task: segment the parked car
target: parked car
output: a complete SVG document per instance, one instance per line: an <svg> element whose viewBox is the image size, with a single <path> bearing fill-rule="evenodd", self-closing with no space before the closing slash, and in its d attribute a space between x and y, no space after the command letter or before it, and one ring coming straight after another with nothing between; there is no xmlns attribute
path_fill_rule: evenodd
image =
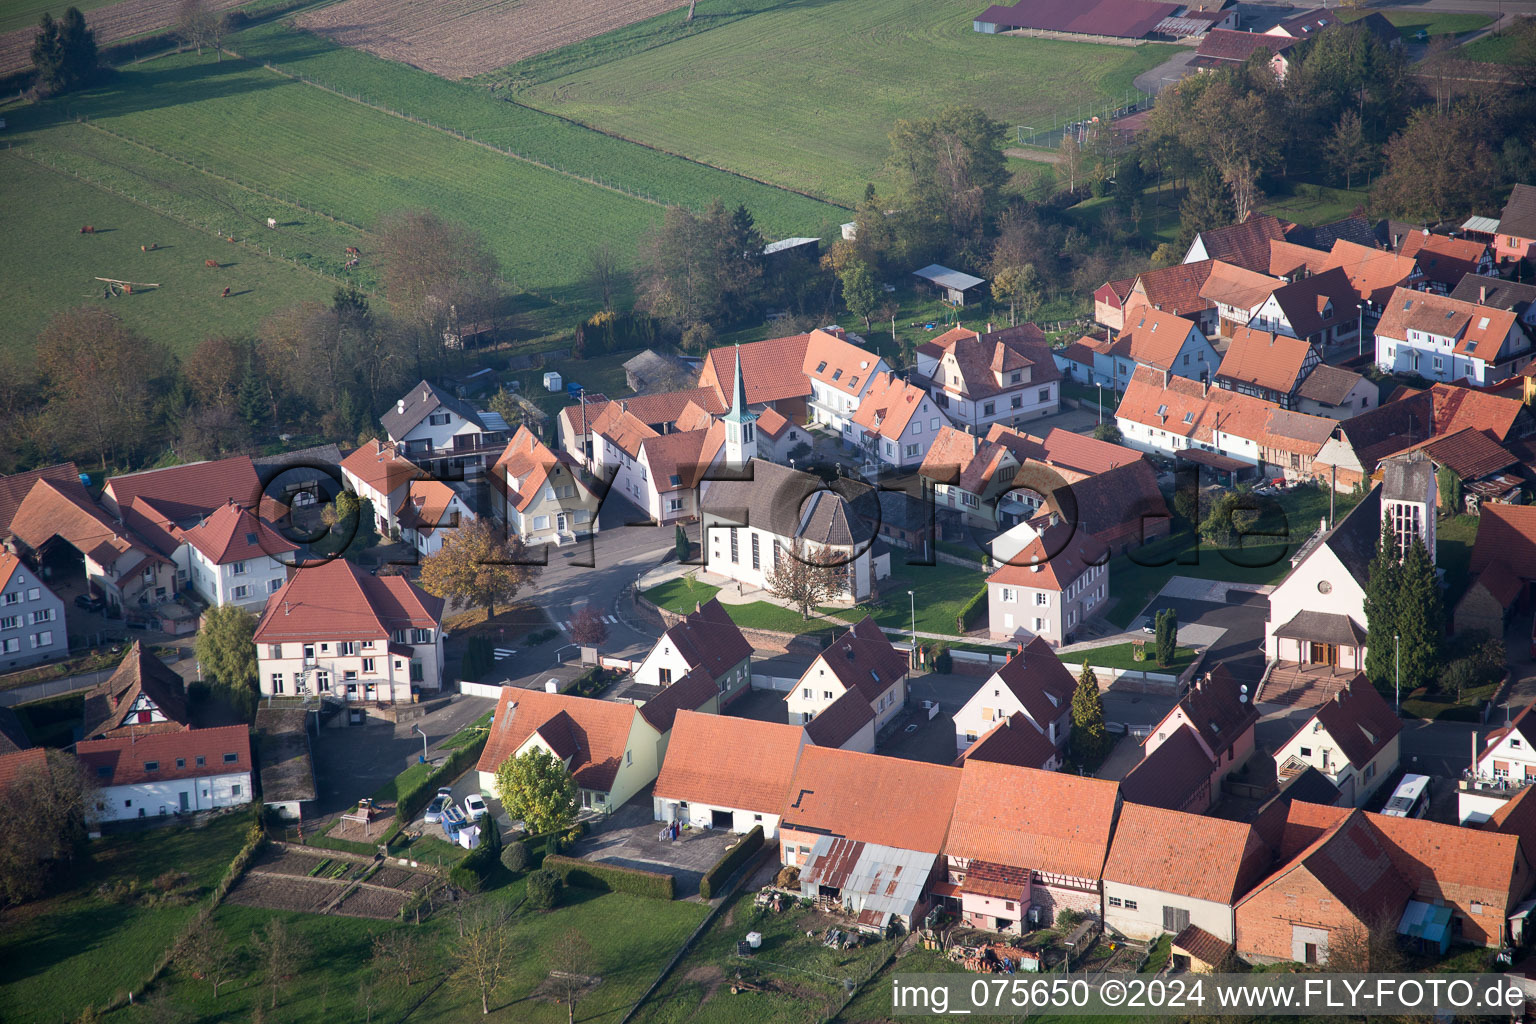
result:
<svg viewBox="0 0 1536 1024"><path fill-rule="evenodd" d="M464 798L463 805L464 812L469 821L473 822L489 815L489 808L480 793L471 793Z"/></svg>
<svg viewBox="0 0 1536 1024"><path fill-rule="evenodd" d="M101 598L92 594L87 593L78 595L74 600L76 607L90 612L97 613L103 612L106 608L106 602Z"/></svg>
<svg viewBox="0 0 1536 1024"><path fill-rule="evenodd" d="M453 806L453 800L451 788L443 787L438 790L436 795L429 804L424 817L425 823L436 823L441 821L446 810Z"/></svg>

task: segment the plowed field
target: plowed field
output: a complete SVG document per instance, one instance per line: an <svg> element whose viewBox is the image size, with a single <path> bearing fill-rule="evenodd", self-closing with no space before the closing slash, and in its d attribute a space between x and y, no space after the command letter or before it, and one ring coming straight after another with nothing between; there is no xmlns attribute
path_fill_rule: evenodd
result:
<svg viewBox="0 0 1536 1024"><path fill-rule="evenodd" d="M476 0L450 0L440 3L423 3L418 0L346 0L304 15L297 20L299 26L325 35L340 43L452 79L467 78L637 22L679 7L679 0L509 0L487 3Z"/></svg>
<svg viewBox="0 0 1536 1024"><path fill-rule="evenodd" d="M87 26L94 31L97 44L101 47L118 40L168 27L176 21L181 0L123 0L117 3L86 12ZM0 75L7 75L31 66L30 49L37 32L35 25L0 34ZM206 0L207 8L217 11L236 7L247 0ZM63 4L51 12L58 16L62 13Z"/></svg>

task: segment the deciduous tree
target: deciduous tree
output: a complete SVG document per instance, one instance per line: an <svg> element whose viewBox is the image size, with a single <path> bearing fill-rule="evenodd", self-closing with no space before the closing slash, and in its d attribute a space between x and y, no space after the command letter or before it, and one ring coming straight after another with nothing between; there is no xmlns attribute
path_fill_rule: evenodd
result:
<svg viewBox="0 0 1536 1024"><path fill-rule="evenodd" d="M1016 325L1018 309L1022 307L1026 321L1045 298L1040 279L1032 263L1015 266L1007 266L995 271L992 283L993 296L996 301L1009 303L1010 325Z"/></svg>
<svg viewBox="0 0 1536 1024"><path fill-rule="evenodd" d="M479 231L444 220L428 210L405 210L384 217L375 231L385 288L396 314L439 339L444 328L476 322L492 315L499 297L497 260Z"/></svg>
<svg viewBox="0 0 1536 1024"><path fill-rule="evenodd" d="M251 943L261 970L264 983L270 990L270 1008L275 1008L279 997L303 969L308 952L308 945L302 937L291 931L283 918L271 918L261 930L252 932Z"/></svg>
<svg viewBox="0 0 1536 1024"><path fill-rule="evenodd" d="M44 753L42 764L26 764L0 792L0 904L23 902L43 893L51 876L84 855L88 823L93 816L94 788L78 761L68 754L50 749Z"/></svg>
<svg viewBox="0 0 1536 1024"><path fill-rule="evenodd" d="M601 644L607 639L609 631L602 617L589 603L572 619L569 634L573 642L590 646L596 646Z"/></svg>
<svg viewBox="0 0 1536 1024"><path fill-rule="evenodd" d="M200 56L205 45L214 48L217 60L222 61L221 43L227 24L225 15L212 9L206 0L182 0L177 9L176 31L186 45L194 46Z"/></svg>
<svg viewBox="0 0 1536 1024"><path fill-rule="evenodd" d="M508 757L496 770L496 791L511 818L524 821L527 834L540 835L565 830L573 824L580 805L578 788L563 764L542 747L534 747L515 757Z"/></svg>
<svg viewBox="0 0 1536 1024"><path fill-rule="evenodd" d="M1491 201L1499 183L1497 158L1487 141L1481 137L1476 116L1465 104L1448 109L1422 108L1413 114L1406 127L1385 145L1385 169L1372 190L1373 205L1400 217L1436 221L1460 216Z"/></svg>
<svg viewBox="0 0 1536 1024"><path fill-rule="evenodd" d="M605 310L612 310L614 294L619 284L621 272L617 254L611 245L606 241L600 243L589 252L587 263L587 278L593 290L600 299Z"/></svg>
<svg viewBox="0 0 1536 1024"><path fill-rule="evenodd" d="M490 1013L490 996L500 984L511 962L513 952L511 934L504 910L483 903L469 914L459 938L449 945L449 954L454 966L454 976L476 988L481 998L483 1016Z"/></svg>
<svg viewBox="0 0 1536 1024"><path fill-rule="evenodd" d="M206 921L183 940L177 951L177 962L184 968L210 985L214 999L218 999L220 988L235 976L241 961L241 953L231 942L223 930Z"/></svg>
<svg viewBox="0 0 1536 1024"><path fill-rule="evenodd" d="M509 603L537 579L542 567L533 564L525 546L516 535L505 535L489 520L482 518L454 530L438 552L422 561L419 584L430 593L451 600L462 606L484 607L493 618L497 604Z"/></svg>
<svg viewBox="0 0 1536 1024"><path fill-rule="evenodd" d="M840 590L841 568L832 554L824 549L808 550L803 542L797 541L792 549L777 548L774 565L765 578L765 584L769 592L795 609L806 619L824 601Z"/></svg>
<svg viewBox="0 0 1536 1024"><path fill-rule="evenodd" d="M902 242L906 258L916 258L923 249L937 245L940 251L955 251L984 233L987 220L996 207L1009 176L1002 147L1007 127L973 106L951 106L934 117L898 120L889 135L891 147L887 167L902 196L898 230L905 235Z"/></svg>
<svg viewBox="0 0 1536 1024"><path fill-rule="evenodd" d="M568 1024L574 1024L574 1007L585 991L585 972L593 957L591 945L580 931L570 928L558 935L549 948L548 963L551 977L557 981L568 1011Z"/></svg>
<svg viewBox="0 0 1536 1024"><path fill-rule="evenodd" d="M398 929L385 932L375 937L372 949L372 964L375 973L381 978L390 980L403 988L410 988L427 966L428 960L424 946L415 931Z"/></svg>
<svg viewBox="0 0 1536 1024"><path fill-rule="evenodd" d="M870 267L861 260L854 260L839 272L844 304L850 313L863 319L867 331L871 323L871 318L880 304L881 290Z"/></svg>

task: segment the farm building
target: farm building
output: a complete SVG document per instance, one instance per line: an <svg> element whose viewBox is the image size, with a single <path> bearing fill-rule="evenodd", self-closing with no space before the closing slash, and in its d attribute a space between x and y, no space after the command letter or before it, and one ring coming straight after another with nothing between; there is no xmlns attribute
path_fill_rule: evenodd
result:
<svg viewBox="0 0 1536 1024"><path fill-rule="evenodd" d="M1068 0L1027 0L1012 6L992 6L977 16L972 23L975 31L988 34L1016 31L1060 33L1066 35L1106 37L1120 39L1143 39L1154 33L1161 22L1176 15L1186 5L1175 3L1162 3L1149 0L1096 0L1085 5Z"/></svg>
<svg viewBox="0 0 1536 1024"><path fill-rule="evenodd" d="M248 728L242 725L205 729L189 729L145 734L135 733L79 742L75 750L97 788L95 799L100 820L111 821L236 806L249 802L252 796L251 777L252 770Z"/></svg>
<svg viewBox="0 0 1536 1024"><path fill-rule="evenodd" d="M820 259L820 239L812 237L792 237L771 242L764 247L762 254L769 265L783 262L797 257L813 264Z"/></svg>
<svg viewBox="0 0 1536 1024"><path fill-rule="evenodd" d="M966 293L986 283L984 279L950 269L938 264L933 264L914 272L914 276L933 286L941 293L945 300L957 306L964 306Z"/></svg>

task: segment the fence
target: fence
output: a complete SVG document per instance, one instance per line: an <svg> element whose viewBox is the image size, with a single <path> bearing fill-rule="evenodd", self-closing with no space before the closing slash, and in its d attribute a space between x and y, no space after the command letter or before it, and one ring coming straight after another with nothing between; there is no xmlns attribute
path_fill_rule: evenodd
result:
<svg viewBox="0 0 1536 1024"><path fill-rule="evenodd" d="M80 674L31 684L0 692L0 707L10 707L90 688L109 678L116 669L104 669L93 672Z"/></svg>
<svg viewBox="0 0 1536 1024"><path fill-rule="evenodd" d="M496 698L500 696L503 687L498 684L486 684L467 681L460 681L459 690L461 694L480 697Z"/></svg>
<svg viewBox="0 0 1536 1024"><path fill-rule="evenodd" d="M1070 132L1081 142L1086 133L1095 123L1106 124L1116 118L1142 109L1156 98L1154 93L1147 93L1135 88L1124 91L1119 101L1080 104L1076 109L1051 116L1051 124L1038 126L1019 125L1014 128L1017 145L1030 145L1043 148L1058 148L1063 138Z"/></svg>
<svg viewBox="0 0 1536 1024"><path fill-rule="evenodd" d="M755 689L762 689L780 692L787 692L792 689L798 681L797 677L788 677L776 676L758 673L753 673L751 679L751 687Z"/></svg>

